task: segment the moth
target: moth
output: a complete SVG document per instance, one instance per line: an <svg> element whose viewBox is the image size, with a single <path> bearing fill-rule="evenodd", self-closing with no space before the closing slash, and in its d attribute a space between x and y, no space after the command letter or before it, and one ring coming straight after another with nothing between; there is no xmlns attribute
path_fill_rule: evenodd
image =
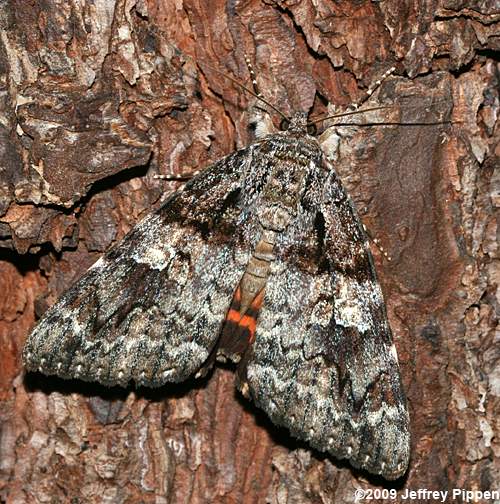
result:
<svg viewBox="0 0 500 504"><path fill-rule="evenodd" d="M209 166L134 227L124 239L102 257L43 316L26 341L23 356L26 369L60 377L94 381L109 386L134 384L151 388L205 374L218 359L237 362L237 387L277 424L315 448L389 480L402 476L408 467L410 451L409 417L394 344L365 229L328 156L335 128L328 129L319 137L314 136L306 113L300 112L283 119L278 129L262 106L256 141Z"/></svg>

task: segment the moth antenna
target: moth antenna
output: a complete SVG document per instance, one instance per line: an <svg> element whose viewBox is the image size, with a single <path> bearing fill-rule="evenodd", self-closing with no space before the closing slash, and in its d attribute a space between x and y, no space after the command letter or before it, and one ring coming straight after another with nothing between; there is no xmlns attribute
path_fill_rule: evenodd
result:
<svg viewBox="0 0 500 504"><path fill-rule="evenodd" d="M236 79L223 72L216 68L204 62L203 65L209 68L213 71L218 73L235 84L239 86L244 90L268 106L277 113L284 118L288 120L288 117L284 113L261 96L257 93L253 91L248 88L243 84Z"/></svg>
<svg viewBox="0 0 500 504"><path fill-rule="evenodd" d="M382 125L391 126L395 125L402 126L415 126L430 125L451 124L454 122L450 120L445 120L443 121L417 122L407 123L386 121L374 123L336 123L335 126L353 126L366 127L376 125ZM392 106L379 106L381 107L376 107L359 110L359 109L320 118L312 119L314 120L308 122L308 125L317 123L328 119L359 114L371 111L383 109L390 109ZM445 102L447 100L440 100L433 102L433 104ZM406 107L409 108L416 108L414 107Z"/></svg>
<svg viewBox="0 0 500 504"><path fill-rule="evenodd" d="M392 107L389 106L379 106L361 110L355 110L332 115L324 117L318 118L308 122L308 126L311 125L330 119L340 117L348 116L357 114L361 114L367 112L384 109L388 109Z"/></svg>
<svg viewBox="0 0 500 504"><path fill-rule="evenodd" d="M408 123L400 122L395 122L387 121L381 122L359 123L344 123L340 122L333 125L331 125L336 127L343 126L369 127L378 125L379 126L422 126L431 125L454 124L454 122L450 120L445 120L443 121L417 122ZM358 112L364 112L363 110Z"/></svg>

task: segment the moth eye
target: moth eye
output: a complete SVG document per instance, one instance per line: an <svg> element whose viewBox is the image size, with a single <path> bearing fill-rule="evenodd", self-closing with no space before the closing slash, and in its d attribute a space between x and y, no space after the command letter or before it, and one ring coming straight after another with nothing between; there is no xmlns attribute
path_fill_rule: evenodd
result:
<svg viewBox="0 0 500 504"><path fill-rule="evenodd" d="M317 133L317 128L315 124L308 124L307 127L307 133L312 136L315 136Z"/></svg>
<svg viewBox="0 0 500 504"><path fill-rule="evenodd" d="M284 118L283 118L280 123L280 130L282 131L286 131L288 130L290 125L290 121L288 119Z"/></svg>

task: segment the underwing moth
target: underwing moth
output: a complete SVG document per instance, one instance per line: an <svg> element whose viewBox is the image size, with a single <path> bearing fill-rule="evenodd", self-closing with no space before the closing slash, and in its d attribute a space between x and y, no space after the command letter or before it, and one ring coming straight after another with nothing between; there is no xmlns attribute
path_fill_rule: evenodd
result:
<svg viewBox="0 0 500 504"><path fill-rule="evenodd" d="M286 427L292 435L337 458L349 460L352 465L391 480L401 477L408 467L410 450L409 417L393 340L366 233L351 200L336 173L329 155L335 128L329 128L319 137L314 136L304 111L284 118L277 129L263 108L255 142L206 168L132 229L126 237L99 260L43 316L26 341L23 354L25 369L59 377L94 381L109 386L134 384L153 388L206 373L218 359L237 362L237 386L278 425Z"/></svg>

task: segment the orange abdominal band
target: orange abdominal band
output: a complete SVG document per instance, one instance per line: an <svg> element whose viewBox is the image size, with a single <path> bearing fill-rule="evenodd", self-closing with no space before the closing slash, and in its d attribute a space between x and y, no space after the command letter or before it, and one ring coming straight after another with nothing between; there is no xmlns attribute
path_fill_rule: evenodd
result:
<svg viewBox="0 0 500 504"><path fill-rule="evenodd" d="M246 313L242 314L235 308L231 307L227 315L226 319L231 322L240 327L238 328L249 330L248 340L251 344L254 342L257 323L257 317L264 298L264 288L255 297ZM241 298L240 288L238 287L235 294L233 303L232 305L238 306Z"/></svg>

